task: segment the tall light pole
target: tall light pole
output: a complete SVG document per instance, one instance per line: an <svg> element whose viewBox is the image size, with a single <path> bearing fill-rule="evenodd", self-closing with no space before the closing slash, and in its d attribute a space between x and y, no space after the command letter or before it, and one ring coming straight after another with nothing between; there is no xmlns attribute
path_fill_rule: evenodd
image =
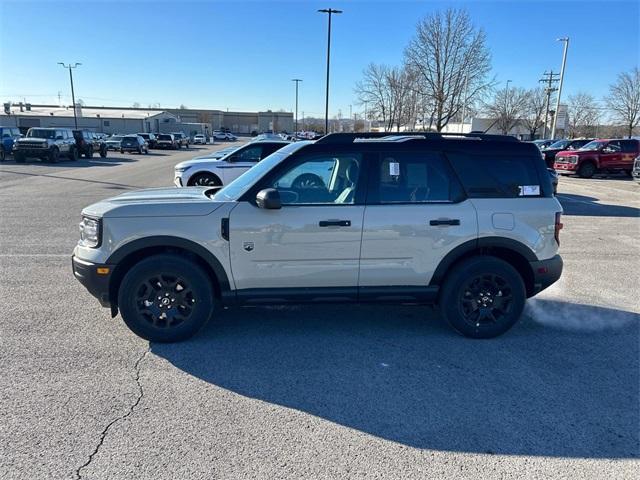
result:
<svg viewBox="0 0 640 480"><path fill-rule="evenodd" d="M564 43L562 65L560 75L560 80L558 90L558 94L556 104L556 110L553 118L553 122L551 136L552 139L555 139L555 136L561 98L564 76L566 61L567 52L569 43L569 37L564 37L556 40Z"/></svg>
<svg viewBox="0 0 640 480"><path fill-rule="evenodd" d="M295 82L295 124L294 139L297 139L298 129L298 89L299 83L303 80L301 79L297 79L292 79L292 81Z"/></svg>
<svg viewBox="0 0 640 480"><path fill-rule="evenodd" d="M341 14L343 11L330 8L326 9L321 9L317 12L328 14L328 26L327 49L327 55L326 78L326 90L325 113L325 134L328 134L328 126L329 120L328 116L329 94L329 83L330 61L331 30L331 22L332 14Z"/></svg>
<svg viewBox="0 0 640 480"><path fill-rule="evenodd" d="M59 61L58 64L69 70L72 98L74 118L75 129L78 129L77 118L75 99L72 71L71 70L83 64L79 63L69 64L67 65Z"/></svg>
<svg viewBox="0 0 640 480"><path fill-rule="evenodd" d="M513 82L511 81L513 80L507 80L506 82L505 97L505 112L507 120L508 121L510 113L509 112L509 96L508 98L509 92L509 83ZM507 130L506 134L508 135L509 133Z"/></svg>

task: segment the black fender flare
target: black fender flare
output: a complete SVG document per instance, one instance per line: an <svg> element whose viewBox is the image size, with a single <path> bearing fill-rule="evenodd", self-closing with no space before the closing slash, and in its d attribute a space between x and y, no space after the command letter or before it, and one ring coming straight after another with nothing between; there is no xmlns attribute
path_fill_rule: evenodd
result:
<svg viewBox="0 0 640 480"><path fill-rule="evenodd" d="M113 252L106 261L105 264L112 265L117 269L117 265L130 255L138 251L155 247L168 248L175 247L192 253L203 259L211 269L216 277L222 298L224 299L230 296L231 290L229 280L225 270L220 262L208 249L197 243L183 238L171 236L152 236L134 240L123 245Z"/></svg>
<svg viewBox="0 0 640 480"><path fill-rule="evenodd" d="M440 262L435 270L430 282L430 286L440 286L452 265L460 259L471 252L493 247L511 250L517 253L523 257L529 262L536 262L538 259L534 252L526 245L516 240L503 237L482 237L464 242L450 251Z"/></svg>

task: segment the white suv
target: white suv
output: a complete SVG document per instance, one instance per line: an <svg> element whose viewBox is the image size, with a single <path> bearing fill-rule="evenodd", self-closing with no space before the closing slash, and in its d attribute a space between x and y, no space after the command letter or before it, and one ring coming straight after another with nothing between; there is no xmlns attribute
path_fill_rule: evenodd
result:
<svg viewBox="0 0 640 480"><path fill-rule="evenodd" d="M490 338L507 331L521 315L526 299L554 283L561 275L562 261L558 252L561 206L554 196L545 165L535 145L502 136L420 134L386 137L375 134L333 134L314 142L289 143L224 188L155 189L126 193L83 209L79 240L72 259L74 274L114 317L119 311L132 332L152 341L178 341L194 335L221 306L335 302L438 303L445 318L459 333L476 338Z"/></svg>
<svg viewBox="0 0 640 480"><path fill-rule="evenodd" d="M238 148L232 147L227 154L219 158L196 158L177 164L174 169L174 184L179 187L186 186L220 186L228 184L269 155L289 143L282 140L277 141L266 141L252 142Z"/></svg>

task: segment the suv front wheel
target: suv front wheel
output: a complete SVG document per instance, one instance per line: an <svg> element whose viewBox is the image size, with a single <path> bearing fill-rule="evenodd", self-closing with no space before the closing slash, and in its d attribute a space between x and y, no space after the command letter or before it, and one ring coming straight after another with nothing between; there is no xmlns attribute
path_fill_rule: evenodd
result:
<svg viewBox="0 0 640 480"><path fill-rule="evenodd" d="M491 338L501 335L512 327L521 316L526 298L526 293L522 276L508 263L492 256L477 256L466 260L454 267L447 277L440 296L440 305L443 316L452 327L464 336L475 338Z"/></svg>
<svg viewBox="0 0 640 480"><path fill-rule="evenodd" d="M145 259L136 264L126 273L119 288L118 303L123 320L130 329L139 336L147 340L157 342L175 342L189 338L199 331L210 318L214 307L213 289L210 279L200 266L184 258L169 254L160 254Z"/></svg>

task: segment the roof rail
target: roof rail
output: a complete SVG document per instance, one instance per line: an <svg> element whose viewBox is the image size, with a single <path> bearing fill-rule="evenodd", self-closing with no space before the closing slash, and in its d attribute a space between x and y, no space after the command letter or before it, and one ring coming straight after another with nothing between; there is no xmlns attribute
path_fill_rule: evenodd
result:
<svg viewBox="0 0 640 480"><path fill-rule="evenodd" d="M387 139L402 137L404 140L407 137L415 136L423 140L439 140L449 138L453 139L460 138L464 138L472 140L495 141L520 142L517 138L505 135L497 135L477 133L454 133L434 132L417 131L413 132L403 132L395 134L391 132L371 132L349 133L332 133L324 136L315 142L318 144L347 144L362 140L371 141L391 141Z"/></svg>

